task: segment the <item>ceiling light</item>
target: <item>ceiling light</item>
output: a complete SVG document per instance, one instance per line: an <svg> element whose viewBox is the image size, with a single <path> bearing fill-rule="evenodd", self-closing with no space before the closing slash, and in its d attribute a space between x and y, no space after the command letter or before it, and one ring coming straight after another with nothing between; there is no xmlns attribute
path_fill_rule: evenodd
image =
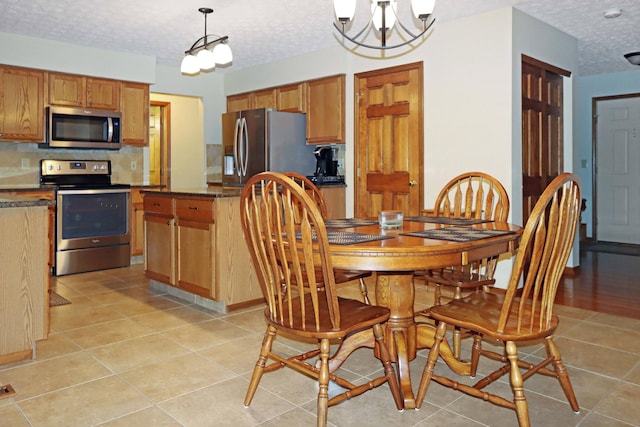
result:
<svg viewBox="0 0 640 427"><path fill-rule="evenodd" d="M636 52L634 52L628 53L624 55L628 62L634 65L640 65L640 51Z"/></svg>
<svg viewBox="0 0 640 427"><path fill-rule="evenodd" d="M371 0L371 16L366 25L353 36L347 35L347 26L354 18L356 6L356 0L334 0L334 9L336 20L340 23L340 27L334 22L335 29L346 39L355 44L363 47L383 50L397 48L413 42L423 36L435 22L432 12L435 6L435 0L411 0L411 5L415 18L422 22L422 27L417 35L412 33L405 25L401 23L397 15L398 0ZM367 35L370 24L380 35L380 46L365 43L363 35ZM396 23L399 41L392 45L387 45L387 39Z"/></svg>
<svg viewBox="0 0 640 427"><path fill-rule="evenodd" d="M214 11L209 8L201 8L197 9L204 15L205 22L204 29L204 36L200 38L193 44L189 50L185 51L185 56L181 64L181 73L191 75L196 75L203 71L209 71L214 69L216 64L224 65L232 62L233 57L230 47L226 44L228 40L228 36L220 36L207 34L207 15ZM213 50L208 49L213 46Z"/></svg>

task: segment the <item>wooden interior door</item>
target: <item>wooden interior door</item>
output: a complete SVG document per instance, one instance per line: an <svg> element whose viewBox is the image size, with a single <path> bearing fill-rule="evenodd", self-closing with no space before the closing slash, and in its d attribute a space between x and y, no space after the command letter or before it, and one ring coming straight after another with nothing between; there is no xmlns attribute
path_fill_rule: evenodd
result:
<svg viewBox="0 0 640 427"><path fill-rule="evenodd" d="M522 60L522 156L523 190L523 224L527 222L528 217L539 197L550 182L564 170L563 148L563 76L570 76L569 72L523 55Z"/></svg>
<svg viewBox="0 0 640 427"><path fill-rule="evenodd" d="M423 203L423 63L419 62L385 69L356 74L354 84L356 107L355 127L356 131L355 152L355 216L363 218L376 218L380 210L402 210L405 216L418 215Z"/></svg>

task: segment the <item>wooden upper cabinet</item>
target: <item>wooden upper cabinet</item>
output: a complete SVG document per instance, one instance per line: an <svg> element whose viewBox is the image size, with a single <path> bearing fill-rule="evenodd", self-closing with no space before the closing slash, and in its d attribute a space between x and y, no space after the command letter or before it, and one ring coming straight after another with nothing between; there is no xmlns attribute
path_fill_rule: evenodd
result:
<svg viewBox="0 0 640 427"><path fill-rule="evenodd" d="M277 109L281 111L303 113L305 112L305 83L299 83L280 87L276 89L277 104Z"/></svg>
<svg viewBox="0 0 640 427"><path fill-rule="evenodd" d="M276 89L267 89L264 90L253 92L253 99L252 108L269 108L273 109L277 108L276 105Z"/></svg>
<svg viewBox="0 0 640 427"><path fill-rule="evenodd" d="M87 78L86 81L87 107L94 108L103 109L118 110L120 103L120 85L118 81L94 78Z"/></svg>
<svg viewBox="0 0 640 427"><path fill-rule="evenodd" d="M44 142L45 72L41 71L0 65L0 141Z"/></svg>
<svg viewBox="0 0 640 427"><path fill-rule="evenodd" d="M344 109L345 105L345 74L326 77L306 82L307 144L344 143L345 113Z"/></svg>
<svg viewBox="0 0 640 427"><path fill-rule="evenodd" d="M242 93L244 94L231 95L227 97L227 112L235 112L239 111L248 110L252 108L253 98L253 93Z"/></svg>
<svg viewBox="0 0 640 427"><path fill-rule="evenodd" d="M118 110L120 102L119 82L114 80L88 77L77 75L58 73L49 73L49 104L73 107L83 107L101 109Z"/></svg>
<svg viewBox="0 0 640 427"><path fill-rule="evenodd" d="M300 82L256 91L227 96L227 112L234 112L257 108L274 108L280 111L306 113L307 133L307 144L332 144L345 142L345 75L341 74L313 80Z"/></svg>
<svg viewBox="0 0 640 427"><path fill-rule="evenodd" d="M123 145L140 146L147 146L149 139L149 85L140 83L121 82L121 99L120 110L122 114L121 135Z"/></svg>

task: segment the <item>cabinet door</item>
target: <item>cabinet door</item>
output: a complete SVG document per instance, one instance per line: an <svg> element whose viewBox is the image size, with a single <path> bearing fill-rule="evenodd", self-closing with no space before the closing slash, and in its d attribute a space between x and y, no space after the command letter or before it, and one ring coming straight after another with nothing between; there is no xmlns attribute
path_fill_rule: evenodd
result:
<svg viewBox="0 0 640 427"><path fill-rule="evenodd" d="M214 225L211 223L183 220L178 217L176 230L177 234L177 286L187 291L209 298L215 296L214 260L215 234Z"/></svg>
<svg viewBox="0 0 640 427"><path fill-rule="evenodd" d="M277 109L281 111L301 113L305 112L305 105L304 86L303 82L298 84L288 85L277 88Z"/></svg>
<svg viewBox="0 0 640 427"><path fill-rule="evenodd" d="M86 78L86 106L91 108L115 110L119 109L120 102L119 89L119 82L113 80L92 78Z"/></svg>
<svg viewBox="0 0 640 427"><path fill-rule="evenodd" d="M227 97L227 112L235 112L240 111L247 110L252 108L253 102L252 104L253 97L251 93L245 93L241 94L233 95Z"/></svg>
<svg viewBox="0 0 640 427"><path fill-rule="evenodd" d="M161 215L149 213L145 213L144 218L144 237L145 267L145 273L146 277L168 284L175 285L174 271L175 267L174 261L175 257L175 252L174 221L172 217L165 215Z"/></svg>
<svg viewBox="0 0 640 427"><path fill-rule="evenodd" d="M269 108L276 109L276 89L268 89L259 91L253 93L253 103L252 108Z"/></svg>
<svg viewBox="0 0 640 427"><path fill-rule="evenodd" d="M45 73L41 71L5 66L0 66L0 141L44 142L44 118L45 94L44 90Z"/></svg>
<svg viewBox="0 0 640 427"><path fill-rule="evenodd" d="M345 75L338 75L310 81L306 83L307 144L344 143L344 126L345 118L344 107Z"/></svg>
<svg viewBox="0 0 640 427"><path fill-rule="evenodd" d="M144 251L144 208L142 196L139 189L133 187L131 190L131 256L136 256L143 255Z"/></svg>
<svg viewBox="0 0 640 427"><path fill-rule="evenodd" d="M124 145L139 146L148 146L149 130L149 86L146 84L123 82L121 86L121 106L122 120L121 129L122 141Z"/></svg>
<svg viewBox="0 0 640 427"><path fill-rule="evenodd" d="M327 207L328 218L333 219L338 219L345 218L346 214L346 188L339 186L332 187L330 186L322 186L320 191Z"/></svg>
<svg viewBox="0 0 640 427"><path fill-rule="evenodd" d="M85 106L86 80L83 76L57 73L49 73L48 83L49 87L49 104L74 107L80 107Z"/></svg>

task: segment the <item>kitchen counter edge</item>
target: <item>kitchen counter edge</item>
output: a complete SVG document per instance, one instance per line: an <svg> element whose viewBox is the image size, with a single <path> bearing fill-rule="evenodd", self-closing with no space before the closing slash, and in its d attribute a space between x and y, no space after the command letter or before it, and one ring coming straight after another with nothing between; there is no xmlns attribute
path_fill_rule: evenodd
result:
<svg viewBox="0 0 640 427"><path fill-rule="evenodd" d="M4 195L0 194L0 208L22 207L45 206L55 206L55 201L53 200L40 199L33 197L26 196L22 196Z"/></svg>
<svg viewBox="0 0 640 427"><path fill-rule="evenodd" d="M143 195L156 195L175 196L194 197L211 198L234 197L239 197L242 191L242 187L232 187L214 186L216 187L200 188L182 188L178 189L162 188L143 188L140 190Z"/></svg>

